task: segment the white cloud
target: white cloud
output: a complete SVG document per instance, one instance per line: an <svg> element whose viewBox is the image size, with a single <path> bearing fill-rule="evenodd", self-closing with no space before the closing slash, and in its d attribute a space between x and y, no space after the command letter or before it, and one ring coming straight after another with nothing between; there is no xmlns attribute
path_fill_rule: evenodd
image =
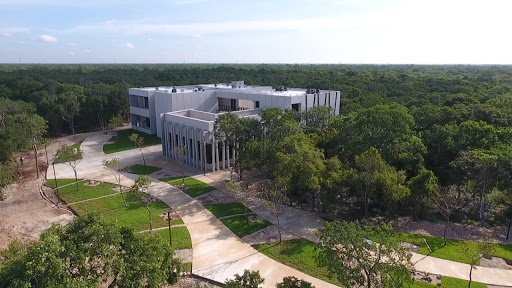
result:
<svg viewBox="0 0 512 288"><path fill-rule="evenodd" d="M53 36L45 34L41 34L43 35L40 35L39 39L44 42L57 42L57 38Z"/></svg>
<svg viewBox="0 0 512 288"><path fill-rule="evenodd" d="M124 46L131 49L135 48L135 47L132 43L128 42L124 44Z"/></svg>
<svg viewBox="0 0 512 288"><path fill-rule="evenodd" d="M1 33L0 34L1 36L6 37L12 37L12 34L8 32L3 32Z"/></svg>
<svg viewBox="0 0 512 288"><path fill-rule="evenodd" d="M75 54L75 52L71 51L68 52L70 56L74 56Z"/></svg>

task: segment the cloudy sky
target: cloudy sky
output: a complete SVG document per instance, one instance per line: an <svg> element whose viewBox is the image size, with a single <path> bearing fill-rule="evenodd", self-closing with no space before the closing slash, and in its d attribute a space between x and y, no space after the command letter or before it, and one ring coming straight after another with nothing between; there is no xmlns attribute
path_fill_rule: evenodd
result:
<svg viewBox="0 0 512 288"><path fill-rule="evenodd" d="M506 0L330 0L151 0L142 1L122 0L0 0L0 63L236 63L402 63L425 64L512 64L512 1Z"/></svg>

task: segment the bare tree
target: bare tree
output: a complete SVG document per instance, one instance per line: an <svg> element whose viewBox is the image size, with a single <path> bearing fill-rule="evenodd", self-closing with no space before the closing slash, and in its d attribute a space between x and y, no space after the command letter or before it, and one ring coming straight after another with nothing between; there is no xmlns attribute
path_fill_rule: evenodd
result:
<svg viewBox="0 0 512 288"><path fill-rule="evenodd" d="M445 187L447 188L442 188L439 194L434 200L434 206L436 210L444 216L446 221L443 235L444 241L444 247L447 243L446 239L447 229L449 225L451 216L460 206L460 200L454 191L453 187Z"/></svg>
<svg viewBox="0 0 512 288"><path fill-rule="evenodd" d="M66 145L68 144L63 144L57 153L58 157L68 165L71 167L74 172L76 183L76 187L78 191L79 189L77 173L77 167L81 161L83 153L83 151L79 149Z"/></svg>
<svg viewBox="0 0 512 288"><path fill-rule="evenodd" d="M171 152L173 155L178 161L179 162L182 176L182 182L184 185L184 165L186 154L187 151L186 146L177 146L173 148Z"/></svg>
<svg viewBox="0 0 512 288"><path fill-rule="evenodd" d="M139 149L141 153L143 161L144 166L146 166L144 155L142 149L142 147L144 143L144 138L138 134L134 133L129 136L129 140L133 142Z"/></svg>
<svg viewBox="0 0 512 288"><path fill-rule="evenodd" d="M152 231L152 218L151 211L149 206L150 198L149 191L151 187L151 177L147 175L140 175L139 177L131 187L131 191L141 198L141 199L145 204L148 211L149 219L149 223L150 231Z"/></svg>
<svg viewBox="0 0 512 288"><path fill-rule="evenodd" d="M492 255L496 249L495 244L491 243L487 241L487 238L485 241L479 242L464 241L460 243L462 252L464 256L468 261L470 265L470 269L469 278L468 288L471 288L472 276L472 271L474 266L478 264L481 258L485 255Z"/></svg>
<svg viewBox="0 0 512 288"><path fill-rule="evenodd" d="M120 173L121 168L122 170L122 165L118 158L114 158L110 160L103 160L103 164L105 169L109 170L115 178L118 184L121 195L122 196L123 204L126 208L127 205L124 196L122 187L121 182L124 177L124 175Z"/></svg>
<svg viewBox="0 0 512 288"><path fill-rule="evenodd" d="M237 182L236 182L232 180L226 184L226 192L232 196L240 202L245 206L245 212L247 225L249 222L248 209L250 192L249 188L249 184L246 182L241 182L243 181Z"/></svg>
<svg viewBox="0 0 512 288"><path fill-rule="evenodd" d="M261 192L261 198L263 202L264 207L270 211L277 219L277 225L279 236L279 243L282 243L282 238L280 226L280 221L279 217L283 212L283 205L288 204L288 199L283 191L276 189L264 189Z"/></svg>

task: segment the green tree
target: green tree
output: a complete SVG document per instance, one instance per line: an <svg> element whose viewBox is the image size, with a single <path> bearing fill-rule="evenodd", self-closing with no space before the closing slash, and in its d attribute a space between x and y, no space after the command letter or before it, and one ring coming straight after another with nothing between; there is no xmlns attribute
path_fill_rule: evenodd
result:
<svg viewBox="0 0 512 288"><path fill-rule="evenodd" d="M257 288L261 287L260 285L264 283L264 279L260 276L259 271L256 271L244 270L244 272L242 275L236 274L234 275L235 279L231 280L226 279L225 287L228 288Z"/></svg>
<svg viewBox="0 0 512 288"><path fill-rule="evenodd" d="M481 258L486 255L492 255L496 249L495 244L485 241L479 242L463 241L459 244L463 255L468 261L470 265L469 278L468 288L471 288L472 278L472 271L474 267L479 263Z"/></svg>
<svg viewBox="0 0 512 288"><path fill-rule="evenodd" d="M124 123L124 121L121 116L113 116L109 121L108 125L108 129L112 130L123 125Z"/></svg>
<svg viewBox="0 0 512 288"><path fill-rule="evenodd" d="M403 287L411 282L410 268L412 268L411 253L403 246L390 226L382 223L375 227L361 226L357 223L335 221L326 223L324 228L319 231L319 244L321 248L317 259L319 264L326 267L331 275L335 276L340 283L347 287Z"/></svg>
<svg viewBox="0 0 512 288"><path fill-rule="evenodd" d="M71 167L74 173L76 182L76 187L78 191L79 189L78 179L77 172L77 167L81 161L83 153L83 150L78 149L74 148L73 147L66 144L63 144L57 152L58 157L69 166Z"/></svg>
<svg viewBox="0 0 512 288"><path fill-rule="evenodd" d="M363 204L364 213L364 217L368 217L369 213L369 205L371 197L375 194L380 178L386 167L386 164L380 155L377 149L372 147L355 158L356 168L359 173L357 177L361 187L360 191Z"/></svg>
<svg viewBox="0 0 512 288"><path fill-rule="evenodd" d="M414 176L407 182L411 192L410 199L412 203L414 212L414 217L416 220L419 214L423 214L426 208L432 205L433 201L438 194L438 190L439 188L437 178L432 171L423 168L418 175Z"/></svg>
<svg viewBox="0 0 512 288"><path fill-rule="evenodd" d="M8 185L12 183L16 180L17 176L17 175L14 168L8 163L4 164L0 162L0 201L1 201L5 200L6 196L3 189Z"/></svg>
<svg viewBox="0 0 512 288"><path fill-rule="evenodd" d="M144 143L144 138L138 134L136 133L134 133L129 136L129 140L132 141L139 150L142 156L144 166L146 166L146 164L143 151L142 152L142 148Z"/></svg>
<svg viewBox="0 0 512 288"><path fill-rule="evenodd" d="M311 283L304 280L300 280L297 278L293 276L287 276L289 277L284 277L282 282L276 284L276 288L316 288Z"/></svg>
<svg viewBox="0 0 512 288"><path fill-rule="evenodd" d="M127 206L122 187L121 182L124 177L124 175L119 171L121 171L123 167L121 163L118 158L114 158L110 160L103 160L103 164L104 168L110 171L118 184L121 195L122 196L123 204L125 207Z"/></svg>
<svg viewBox="0 0 512 288"><path fill-rule="evenodd" d="M81 105L84 101L85 95L82 87L77 85L63 85L61 88L62 92L58 94L59 111L64 121L68 122L71 130L72 134L75 134L75 122L74 124L75 116L80 112Z"/></svg>
<svg viewBox="0 0 512 288"><path fill-rule="evenodd" d="M151 232L152 230L152 218L151 211L149 205L151 198L149 194L151 187L152 178L148 175L140 175L131 188L131 191L141 198L141 199L145 204L148 211L149 219L149 227Z"/></svg>

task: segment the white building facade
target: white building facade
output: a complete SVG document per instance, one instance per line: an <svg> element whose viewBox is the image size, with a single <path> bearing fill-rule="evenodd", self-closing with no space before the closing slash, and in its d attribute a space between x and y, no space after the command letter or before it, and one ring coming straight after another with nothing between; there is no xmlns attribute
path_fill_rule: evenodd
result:
<svg viewBox="0 0 512 288"><path fill-rule="evenodd" d="M225 84L207 84L190 86L134 88L129 89L131 121L133 129L150 134L155 134L162 139L162 150L164 155L172 159L176 158L172 151L176 147L186 147L185 163L190 166L203 171L215 171L228 168L233 164L236 157L233 147L234 143L228 143L223 139L215 139L213 129L215 119L223 113L232 112L241 117L250 117L259 119L259 115L263 109L277 107L283 110L292 109L301 112L317 106L331 106L334 115L338 115L340 102L340 91L313 89L302 89L282 87L252 86L246 86L243 81L235 81Z"/></svg>

